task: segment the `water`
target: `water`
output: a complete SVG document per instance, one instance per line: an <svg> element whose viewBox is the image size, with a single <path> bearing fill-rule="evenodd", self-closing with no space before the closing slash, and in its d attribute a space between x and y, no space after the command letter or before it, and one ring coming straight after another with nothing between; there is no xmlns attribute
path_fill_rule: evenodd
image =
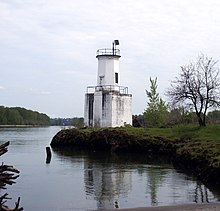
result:
<svg viewBox="0 0 220 211"><path fill-rule="evenodd" d="M174 169L172 165L163 158L149 158L145 155L133 154L113 154L97 152L90 152L75 150L53 150L51 163L46 165L46 151L45 147L49 145L52 138L61 128L59 127L45 127L41 128L0 128L0 142L10 141L9 152L0 157L7 164L13 164L16 168L20 170L20 176L16 181L16 185L8 186L7 190L1 191L1 195L6 191L12 199L7 202L10 207L14 207L14 203L19 195L21 198L21 204L27 211L85 210L115 208L174 205L174 204L210 202L219 201L220 197L219 193L213 193L201 183L182 173Z"/></svg>

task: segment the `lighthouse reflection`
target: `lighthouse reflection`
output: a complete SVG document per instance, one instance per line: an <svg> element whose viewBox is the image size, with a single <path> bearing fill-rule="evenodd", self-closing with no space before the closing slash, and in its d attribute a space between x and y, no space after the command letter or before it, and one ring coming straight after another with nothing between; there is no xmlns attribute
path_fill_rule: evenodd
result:
<svg viewBox="0 0 220 211"><path fill-rule="evenodd" d="M158 206L185 203L201 203L216 200L212 193L203 185L180 172L176 171L170 163L165 159L161 157L153 158L145 155L129 154L122 154L118 155L105 152L90 152L75 150L57 150L53 149L55 158L56 156L62 163L65 162L65 166L72 165L75 169L77 165L80 168L77 170L82 172L82 178L78 178L80 186L82 179L84 184L84 194L78 194L81 195L85 195L85 200L89 203L95 203L95 209L109 209L146 206Z"/></svg>
<svg viewBox="0 0 220 211"><path fill-rule="evenodd" d="M87 161L89 162L85 162L84 167L85 168L84 177L86 196L93 196L97 202L97 208L102 209L119 208L119 197L125 197L131 189L132 179L132 173L129 171L124 171L122 166L115 167L113 163L109 163L107 162L103 163L91 162L92 160Z"/></svg>

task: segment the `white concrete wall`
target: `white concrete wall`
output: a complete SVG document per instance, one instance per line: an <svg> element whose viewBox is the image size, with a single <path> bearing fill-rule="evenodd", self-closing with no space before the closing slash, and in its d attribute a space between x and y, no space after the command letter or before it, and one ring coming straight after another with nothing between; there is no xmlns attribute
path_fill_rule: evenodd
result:
<svg viewBox="0 0 220 211"><path fill-rule="evenodd" d="M104 93L106 92L98 91L100 92L95 92L94 96L93 115L93 127L112 127L112 99L111 95Z"/></svg>
<svg viewBox="0 0 220 211"><path fill-rule="evenodd" d="M130 95L121 95L113 94L112 97L112 127L118 127L128 125L132 125L132 96Z"/></svg>
<svg viewBox="0 0 220 211"><path fill-rule="evenodd" d="M93 113L93 127L102 127L102 91L98 91L100 92L95 92L94 94L94 98Z"/></svg>
<svg viewBox="0 0 220 211"><path fill-rule="evenodd" d="M85 94L84 110L84 126L89 126L89 117L88 119L89 111L89 101L88 94Z"/></svg>
<svg viewBox="0 0 220 211"><path fill-rule="evenodd" d="M93 104L94 98L94 94L87 94L89 93L85 94L85 98L84 111L84 126L88 126L86 127L92 126L93 122L93 114L94 110L93 112L94 108L93 110L94 102ZM89 107L92 106L91 108ZM92 112L91 114L89 113Z"/></svg>
<svg viewBox="0 0 220 211"><path fill-rule="evenodd" d="M112 99L111 95L108 93L103 92L102 99L102 127L112 127Z"/></svg>
<svg viewBox="0 0 220 211"><path fill-rule="evenodd" d="M101 56L99 57L98 58L98 71L97 82L97 86L104 85L120 85L120 81L119 64L119 58L115 56ZM118 83L115 83L115 73L118 73ZM102 78L100 82L100 77Z"/></svg>
<svg viewBox="0 0 220 211"><path fill-rule="evenodd" d="M94 93L93 114L93 119L92 126L95 127L117 127L124 126L128 124L132 125L132 96L127 94L127 95L111 92L104 92L100 91ZM88 96L86 96L85 105L85 110L84 121L86 126L89 126L89 117L88 110L89 110L88 106L89 100L88 101Z"/></svg>

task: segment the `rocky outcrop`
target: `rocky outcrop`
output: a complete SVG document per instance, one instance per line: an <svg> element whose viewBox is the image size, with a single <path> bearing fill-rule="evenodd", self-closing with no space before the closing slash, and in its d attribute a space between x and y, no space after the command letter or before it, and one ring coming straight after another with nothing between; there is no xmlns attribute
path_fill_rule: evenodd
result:
<svg viewBox="0 0 220 211"><path fill-rule="evenodd" d="M149 152L147 153L154 152L167 153L171 154L175 149L175 145L170 144L171 140L160 137L152 137L150 136L140 137L130 134L125 131L114 129L107 129L90 131L74 129L69 129L67 130L63 130L57 133L52 140L51 145L53 147L59 147L66 146L77 147L96 150L105 150L117 152L121 151L128 152Z"/></svg>

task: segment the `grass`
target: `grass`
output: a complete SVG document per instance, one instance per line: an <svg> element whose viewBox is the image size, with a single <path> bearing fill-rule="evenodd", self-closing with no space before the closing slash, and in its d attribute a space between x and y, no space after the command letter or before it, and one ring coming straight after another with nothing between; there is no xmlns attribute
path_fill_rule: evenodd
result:
<svg viewBox="0 0 220 211"><path fill-rule="evenodd" d="M152 137L158 136L166 138L185 140L192 140L206 141L210 141L217 144L219 143L220 145L220 124L216 124L208 125L205 127L200 127L197 125L193 125L190 124L186 125L178 125L174 126L171 128L142 128L126 127L116 128L118 130L124 131L128 133L129 134L134 135L139 137L148 136L154 136ZM96 129L92 128L94 129L83 129L84 133L88 133L88 134L95 130L99 130L101 129ZM109 129L111 130L115 130L115 128L111 128Z"/></svg>
<svg viewBox="0 0 220 211"><path fill-rule="evenodd" d="M184 140L193 140L208 141L212 141L216 143L220 143L220 124L216 125L208 125L205 127L200 127L196 125L178 125L171 128L132 128L134 127L128 128L120 128L120 130L122 130L134 135L141 136L149 135L152 136L159 136L167 138L172 138Z"/></svg>

